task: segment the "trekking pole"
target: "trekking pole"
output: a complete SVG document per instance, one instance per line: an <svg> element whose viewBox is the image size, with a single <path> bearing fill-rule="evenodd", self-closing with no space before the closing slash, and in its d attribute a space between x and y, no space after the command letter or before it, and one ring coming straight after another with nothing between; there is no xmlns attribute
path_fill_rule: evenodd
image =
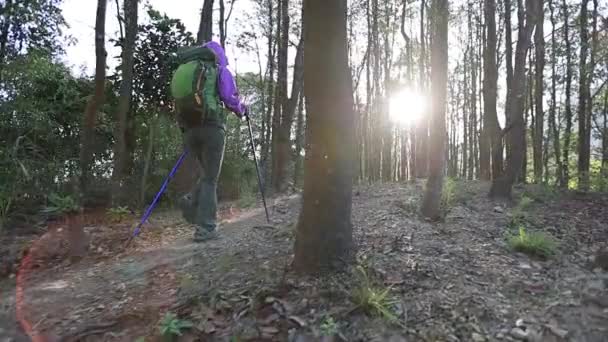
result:
<svg viewBox="0 0 608 342"><path fill-rule="evenodd" d="M125 248L129 247L129 246L132 241L139 233L143 224L147 221L153 210L157 204L161 196L166 189L170 180L172 179L188 153L186 149L177 161L173 168L169 174L165 179L160 189L155 196L152 202L148 207L134 231L127 242Z"/></svg>
<svg viewBox="0 0 608 342"><path fill-rule="evenodd" d="M270 225L270 219L265 198L264 190L262 184L260 172L258 164L257 159L254 141L253 138L253 134L250 120L249 115L246 115L246 120L248 125L248 129L250 138L250 142L252 150L258 181L258 183L263 202L264 207L267 220L267 221Z"/></svg>

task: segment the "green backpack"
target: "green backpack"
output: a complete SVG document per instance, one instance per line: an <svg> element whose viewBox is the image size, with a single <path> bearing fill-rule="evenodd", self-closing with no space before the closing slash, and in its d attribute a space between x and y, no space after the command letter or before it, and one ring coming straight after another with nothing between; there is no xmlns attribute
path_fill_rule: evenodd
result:
<svg viewBox="0 0 608 342"><path fill-rule="evenodd" d="M208 48L200 46L181 48L177 54L178 61L179 65L173 75L170 86L171 94L174 99L179 122L186 127L191 127L199 125L204 122L214 123L222 125L225 124L226 114L222 106L219 98L217 81L218 77L218 72L216 56L212 50Z"/></svg>

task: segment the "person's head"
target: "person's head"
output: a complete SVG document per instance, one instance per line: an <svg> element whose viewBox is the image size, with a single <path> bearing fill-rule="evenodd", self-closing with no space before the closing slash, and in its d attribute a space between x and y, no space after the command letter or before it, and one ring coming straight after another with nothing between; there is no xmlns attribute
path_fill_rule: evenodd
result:
<svg viewBox="0 0 608 342"><path fill-rule="evenodd" d="M214 41L210 41L202 45L212 50L215 54L217 58L219 66L227 66L229 63L224 50L220 44Z"/></svg>

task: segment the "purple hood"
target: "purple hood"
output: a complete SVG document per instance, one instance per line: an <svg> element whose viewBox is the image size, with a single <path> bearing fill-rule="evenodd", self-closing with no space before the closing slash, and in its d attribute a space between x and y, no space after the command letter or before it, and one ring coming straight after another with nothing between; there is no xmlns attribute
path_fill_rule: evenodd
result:
<svg viewBox="0 0 608 342"><path fill-rule="evenodd" d="M219 66L224 67L228 66L229 63L224 50L220 44L214 41L210 41L202 45L212 50L215 54L218 60L218 62Z"/></svg>
<svg viewBox="0 0 608 342"><path fill-rule="evenodd" d="M247 112L247 108L241 101L239 97L239 93L233 77L231 73L227 68L228 64L228 60L225 54L225 52L221 45L214 41L210 41L202 45L213 50L217 58L218 64L218 79L219 97L226 107L240 117Z"/></svg>

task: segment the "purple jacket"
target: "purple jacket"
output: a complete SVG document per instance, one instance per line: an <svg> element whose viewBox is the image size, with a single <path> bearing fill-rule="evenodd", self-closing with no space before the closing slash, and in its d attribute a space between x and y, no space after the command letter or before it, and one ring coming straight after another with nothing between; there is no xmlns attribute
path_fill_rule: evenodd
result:
<svg viewBox="0 0 608 342"><path fill-rule="evenodd" d="M210 41L202 45L209 48L214 51L218 61L218 81L219 95L220 99L228 109L235 113L237 116L242 117L247 110L245 105L240 101L238 90L236 86L235 81L230 71L227 69L228 61L223 48L216 41Z"/></svg>

